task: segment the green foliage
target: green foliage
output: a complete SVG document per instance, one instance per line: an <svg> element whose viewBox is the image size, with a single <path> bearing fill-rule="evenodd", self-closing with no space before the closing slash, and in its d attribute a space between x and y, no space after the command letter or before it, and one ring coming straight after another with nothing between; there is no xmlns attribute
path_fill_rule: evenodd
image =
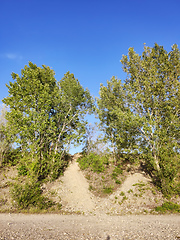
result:
<svg viewBox="0 0 180 240"><path fill-rule="evenodd" d="M67 153L62 156L62 153L57 153L54 157L53 155L53 159L50 160L50 165L48 169L49 169L48 176L50 180L54 180L58 178L59 176L63 174L63 173L67 167L69 163L70 159L71 161L71 156L68 154Z"/></svg>
<svg viewBox="0 0 180 240"><path fill-rule="evenodd" d="M121 167L120 166L119 164L118 166L116 166L113 170L112 174L111 175L112 179L114 179L116 184L121 184L121 181L118 179L117 178L119 175L123 173L123 171Z"/></svg>
<svg viewBox="0 0 180 240"><path fill-rule="evenodd" d="M12 72L12 77L15 82L11 82L7 85L9 92L9 96L3 99L3 102L9 107L9 111L6 112L6 120L7 118L6 128L7 136L12 139L21 150L23 162L20 167L19 172L25 174L24 170L27 168L30 175L35 176L40 180L47 177L50 172L54 180L61 172L65 164L62 163L66 151L67 151L70 144L79 144L84 138L86 121L84 119L86 113L92 111L93 107L93 102L88 90L83 88L73 74L67 72L61 80L57 82L54 76L55 74L53 70L43 64L42 69L29 61L29 65L24 67L21 72L21 76Z"/></svg>
<svg viewBox="0 0 180 240"><path fill-rule="evenodd" d="M116 179L115 178L115 183L120 185L122 182L120 180Z"/></svg>
<svg viewBox="0 0 180 240"><path fill-rule="evenodd" d="M104 185L103 190L103 191L105 194L109 194L113 193L113 191L114 187L112 186L105 187Z"/></svg>
<svg viewBox="0 0 180 240"><path fill-rule="evenodd" d="M125 196L125 193L122 191L120 194L120 196Z"/></svg>
<svg viewBox="0 0 180 240"><path fill-rule="evenodd" d="M173 213L180 213L180 205L169 201L170 202L166 202L161 205L163 206L159 206L155 208L155 212L156 211L160 213L164 213L168 212Z"/></svg>
<svg viewBox="0 0 180 240"><path fill-rule="evenodd" d="M33 161L32 162L28 155L20 159L20 162L17 169L18 169L18 174L23 176L27 176L26 175L32 179L36 179L39 181L41 181L45 179L54 180L58 178L64 171L68 165L69 162L71 158L69 154L65 154L65 152L62 156L62 152L41 159L37 157L33 159Z"/></svg>
<svg viewBox="0 0 180 240"><path fill-rule="evenodd" d="M106 156L100 156L94 153L90 153L89 155L85 155L79 158L78 161L81 169L83 170L89 168L90 168L95 172L99 173L104 171L105 170L105 166L107 165L108 160Z"/></svg>
<svg viewBox="0 0 180 240"><path fill-rule="evenodd" d="M7 112L7 107L6 109L5 105L1 105L3 106L0 106L0 167L1 167L7 164L12 164L12 165L16 163L16 154L14 150L12 148L11 140L8 136L7 131L7 126L6 128L7 122L5 116Z"/></svg>
<svg viewBox="0 0 180 240"><path fill-rule="evenodd" d="M17 169L18 171L18 175L21 176L26 176L28 173L28 169L27 168L24 164L20 164Z"/></svg>
<svg viewBox="0 0 180 240"><path fill-rule="evenodd" d="M144 50L141 56L135 52L133 48L129 48L128 55L123 55L121 62L123 65L123 70L127 73L127 77L124 83L114 77L109 81L107 81L107 87L101 85L100 90L100 97L97 101L98 107L97 112L99 116L101 128L105 131L106 137L112 142L113 151L119 154L123 153L130 154L138 153L144 155L144 161L146 159L148 170L153 178L158 178L162 189L166 184L169 192L173 185L178 174L179 168L176 164L177 162L175 156L179 153L180 147L179 143L180 133L180 52L177 45L173 45L172 49L168 54L162 46L155 44L153 48L144 46Z"/></svg>
<svg viewBox="0 0 180 240"><path fill-rule="evenodd" d="M16 205L18 209L27 209L33 207L40 209L46 209L52 206L53 206L53 202L51 201L47 198L43 196L42 195L42 191L40 187L40 183L34 182L30 183L26 183L23 185L19 184L15 184L11 191L12 197L12 198L15 202Z"/></svg>

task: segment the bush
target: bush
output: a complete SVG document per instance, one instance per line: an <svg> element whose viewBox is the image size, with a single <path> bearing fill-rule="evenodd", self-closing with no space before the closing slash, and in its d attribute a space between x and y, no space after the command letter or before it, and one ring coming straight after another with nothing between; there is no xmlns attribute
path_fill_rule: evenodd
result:
<svg viewBox="0 0 180 240"><path fill-rule="evenodd" d="M47 198L43 196L42 195L42 191L40 187L40 183L32 182L30 183L25 183L24 185L20 184L15 184L13 188L11 190L12 198L15 202L16 205L18 209L27 209L31 207L35 207L39 209L46 209L52 206L53 204L53 202Z"/></svg>
<svg viewBox="0 0 180 240"><path fill-rule="evenodd" d="M113 186L105 187L104 185L103 190L103 191L105 194L109 194L113 193L114 186L113 188Z"/></svg>
<svg viewBox="0 0 180 240"><path fill-rule="evenodd" d="M180 213L180 205L172 202L166 202L162 204L162 206L157 207L156 206L155 211L162 213L170 212L174 213L178 213L176 212Z"/></svg>
<svg viewBox="0 0 180 240"><path fill-rule="evenodd" d="M112 174L112 178L116 180L116 179L118 176L119 175L123 173L123 171L120 166L116 166L113 171Z"/></svg>
<svg viewBox="0 0 180 240"><path fill-rule="evenodd" d="M180 191L178 190L178 186L179 182L174 180L177 180L179 169L180 171L180 162L179 155L173 156L175 155L171 153L170 150L168 152L168 148L166 152L163 148L160 153L160 161L159 166L160 164L160 170L156 172L155 173L155 183L160 189L164 195L165 196L170 196L174 194L178 194Z"/></svg>
<svg viewBox="0 0 180 240"><path fill-rule="evenodd" d="M44 156L42 160L37 156L34 157L33 160L29 157L29 155L22 158L19 164L18 169L18 174L23 176L27 175L34 179L38 179L38 181L41 181L48 178L48 179L53 180L57 179L64 171L65 169L68 165L70 159L70 155L66 154L62 157L60 152L55 155L48 156Z"/></svg>
<svg viewBox="0 0 180 240"><path fill-rule="evenodd" d="M19 149L17 148L18 149L9 148L7 152L6 150L6 154L4 156L3 161L0 161L2 166L11 165L9 166L14 166L18 163L21 156L20 155Z"/></svg>
<svg viewBox="0 0 180 240"><path fill-rule="evenodd" d="M105 166L109 165L108 164L108 158L105 156L100 156L94 153L89 153L91 154L85 155L83 156L78 159L79 164L81 169L83 170L89 168L90 168L95 172L99 173L104 171L105 170Z"/></svg>

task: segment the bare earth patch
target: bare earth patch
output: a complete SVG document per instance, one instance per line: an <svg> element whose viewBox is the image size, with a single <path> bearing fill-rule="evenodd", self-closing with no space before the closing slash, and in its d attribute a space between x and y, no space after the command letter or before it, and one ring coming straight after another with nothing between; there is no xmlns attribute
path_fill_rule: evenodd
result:
<svg viewBox="0 0 180 240"><path fill-rule="evenodd" d="M58 197L59 195L61 199L62 207L63 211L70 212L88 214L99 214L104 213L114 215L120 215L130 213L128 214L134 213L132 214L146 213L152 210L157 206L162 204L163 200L162 196L159 192L154 190L153 185L150 179L143 173L139 173L129 174L123 184L112 194L103 198L96 196L89 191L89 185L87 180L80 169L76 160L77 156L75 158L64 173L64 176L57 180L52 184L47 185L43 186L48 189L48 191L55 193L52 200L59 201Z"/></svg>

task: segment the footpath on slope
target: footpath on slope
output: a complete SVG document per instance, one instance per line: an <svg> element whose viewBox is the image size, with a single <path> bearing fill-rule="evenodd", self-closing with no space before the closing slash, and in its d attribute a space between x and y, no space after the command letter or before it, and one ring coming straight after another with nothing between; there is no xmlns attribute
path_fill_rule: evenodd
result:
<svg viewBox="0 0 180 240"><path fill-rule="evenodd" d="M64 210L68 211L79 212L85 212L85 213L94 211L96 205L96 201L94 198L93 194L88 190L89 186L88 183L79 168L77 161L76 162L77 157L74 157L73 160L65 172L63 177L61 179L62 183L58 190L58 194L61 198L63 207L65 206Z"/></svg>

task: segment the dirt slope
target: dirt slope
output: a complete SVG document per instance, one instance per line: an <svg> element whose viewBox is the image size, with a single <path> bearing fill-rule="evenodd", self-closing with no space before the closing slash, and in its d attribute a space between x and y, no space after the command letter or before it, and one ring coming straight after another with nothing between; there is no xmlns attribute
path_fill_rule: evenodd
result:
<svg viewBox="0 0 180 240"><path fill-rule="evenodd" d="M78 164L76 160L78 156L76 155L71 163L65 172L63 177L58 180L52 185L46 186L50 191L56 192L56 198L53 199L58 201L57 197L60 196L62 205L64 211L73 212L78 212L86 214L98 214L102 213L113 214L140 213L152 210L156 206L161 204L161 194L159 193L155 195L152 192L150 179L142 173L138 173L130 174L126 179L120 188L115 192L109 196L105 198L100 198L93 195L89 190L89 185L81 170L79 168Z"/></svg>

